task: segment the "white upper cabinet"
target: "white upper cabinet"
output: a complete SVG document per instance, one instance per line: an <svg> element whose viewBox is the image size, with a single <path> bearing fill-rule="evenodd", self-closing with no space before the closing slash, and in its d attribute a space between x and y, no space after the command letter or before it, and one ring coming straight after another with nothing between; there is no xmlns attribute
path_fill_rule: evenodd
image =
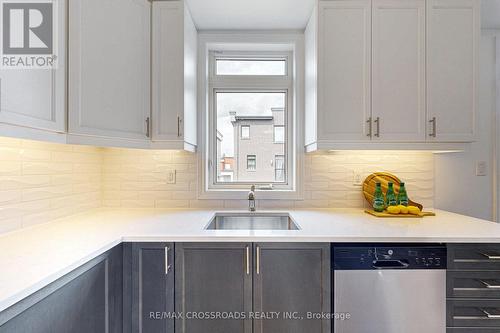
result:
<svg viewBox="0 0 500 333"><path fill-rule="evenodd" d="M427 0L427 85L428 139L438 141L474 141L477 106L478 72L478 46L480 35L480 0Z"/></svg>
<svg viewBox="0 0 500 333"><path fill-rule="evenodd" d="M320 1L318 11L314 13L306 30L306 128L306 143L312 145L343 141L363 141L370 140L369 133L370 104L371 74L370 52L371 48L371 2L367 0L360 0L350 1Z"/></svg>
<svg viewBox="0 0 500 333"><path fill-rule="evenodd" d="M59 28L55 36L59 40L53 45L57 46L58 65L56 69L0 69L0 123L14 125L11 129L19 126L18 131L24 129L38 129L50 132L64 132L66 123L65 112L65 45L66 35L64 30L66 9L64 1L53 3L56 7L58 25L53 28ZM43 139L43 135L36 137Z"/></svg>
<svg viewBox="0 0 500 333"><path fill-rule="evenodd" d="M425 141L425 123L426 119L425 88L425 0L373 0L373 24L372 59L373 63L372 102L373 139L385 141Z"/></svg>
<svg viewBox="0 0 500 333"><path fill-rule="evenodd" d="M178 149L195 150L197 141L196 131L197 97L197 31L192 20L188 9L184 1L154 1L153 5L152 30L152 120L152 131L153 147Z"/></svg>
<svg viewBox="0 0 500 333"><path fill-rule="evenodd" d="M305 143L307 151L337 149L462 149L464 143L473 141L476 114L478 42L480 30L479 0L319 0L305 31L305 95Z"/></svg>
<svg viewBox="0 0 500 333"><path fill-rule="evenodd" d="M70 142L139 147L149 146L150 126L150 27L151 3L146 0L69 0L69 138Z"/></svg>

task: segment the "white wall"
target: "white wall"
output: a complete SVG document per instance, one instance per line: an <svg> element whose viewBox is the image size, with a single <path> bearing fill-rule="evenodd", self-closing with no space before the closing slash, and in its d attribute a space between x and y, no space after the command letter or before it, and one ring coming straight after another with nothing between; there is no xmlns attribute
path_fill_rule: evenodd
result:
<svg viewBox="0 0 500 333"><path fill-rule="evenodd" d="M467 215L490 220L493 220L494 195L494 187L493 183L494 175L494 153L496 98L496 79L495 75L496 51L496 43L494 34L483 32L480 55L479 106L478 122L477 126L478 134L478 141L472 144L469 151L458 153L437 154L435 158L435 204L437 208L443 209ZM477 161L487 161L487 176L476 176L476 165Z"/></svg>

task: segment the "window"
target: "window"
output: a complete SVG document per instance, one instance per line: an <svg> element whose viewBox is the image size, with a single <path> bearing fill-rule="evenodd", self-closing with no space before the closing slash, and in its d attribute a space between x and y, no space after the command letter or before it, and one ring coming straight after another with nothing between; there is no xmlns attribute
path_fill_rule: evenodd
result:
<svg viewBox="0 0 500 333"><path fill-rule="evenodd" d="M283 155L277 155L276 154L274 163L275 169L275 181L280 182L284 181L285 177L285 160Z"/></svg>
<svg viewBox="0 0 500 333"><path fill-rule="evenodd" d="M291 169L294 165L293 160L295 156L293 136L293 81L289 73L293 73L291 53L286 51L270 52L214 51L209 51L207 91L207 131L209 139L206 167L208 177L206 177L206 191L226 189L247 191L250 185L268 187L272 184L272 190L289 190L294 189L293 179L289 179L289 175L295 175ZM218 156L223 156L232 161L232 168L228 170L223 168L214 168L211 162ZM280 163L277 171L276 163Z"/></svg>
<svg viewBox="0 0 500 333"><path fill-rule="evenodd" d="M280 125L275 125L274 128L274 143L284 143L285 139L285 130L284 126Z"/></svg>
<svg viewBox="0 0 500 333"><path fill-rule="evenodd" d="M241 139L250 139L250 126L248 125L242 125L241 128Z"/></svg>
<svg viewBox="0 0 500 333"><path fill-rule="evenodd" d="M256 169L256 155L247 155L247 170L250 171L255 171Z"/></svg>
<svg viewBox="0 0 500 333"><path fill-rule="evenodd" d="M260 59L246 58L218 58L216 61L216 75L246 75L279 76L286 75L286 59Z"/></svg>

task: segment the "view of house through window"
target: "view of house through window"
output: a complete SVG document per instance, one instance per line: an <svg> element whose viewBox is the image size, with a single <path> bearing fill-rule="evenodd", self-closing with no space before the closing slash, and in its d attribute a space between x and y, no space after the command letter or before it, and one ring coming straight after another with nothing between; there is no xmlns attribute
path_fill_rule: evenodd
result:
<svg viewBox="0 0 500 333"><path fill-rule="evenodd" d="M218 163L217 174L217 182L222 183L247 182L254 183L286 183L286 102L287 92L217 91L215 95L217 124L216 139L216 146Z"/></svg>

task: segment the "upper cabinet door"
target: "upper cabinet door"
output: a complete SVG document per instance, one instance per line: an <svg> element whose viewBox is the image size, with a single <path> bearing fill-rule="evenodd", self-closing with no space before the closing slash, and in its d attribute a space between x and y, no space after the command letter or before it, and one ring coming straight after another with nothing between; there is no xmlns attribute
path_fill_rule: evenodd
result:
<svg viewBox="0 0 500 333"><path fill-rule="evenodd" d="M426 119L425 88L425 0L373 0L373 23L372 58L373 64L372 99L373 139L387 141L425 141L425 123Z"/></svg>
<svg viewBox="0 0 500 333"><path fill-rule="evenodd" d="M57 25L53 28L59 28L55 36L58 40L55 44L58 48L58 67L54 69L0 69L0 122L14 125L57 132L64 132L66 128L65 98L66 92L65 72L66 36L64 27L66 23L66 10L65 1L53 1L57 14Z"/></svg>
<svg viewBox="0 0 500 333"><path fill-rule="evenodd" d="M318 141L361 141L370 140L370 127L368 121L370 117L370 95L371 65L370 61L371 37L371 0L354 0L352 1L320 1L318 17L318 91L318 109L317 113Z"/></svg>
<svg viewBox="0 0 500 333"><path fill-rule="evenodd" d="M473 141L475 134L475 122L477 106L478 70L478 45L480 33L480 0L427 0L427 61L428 129L428 139L439 141Z"/></svg>
<svg viewBox="0 0 500 333"><path fill-rule="evenodd" d="M183 89L184 75L184 6L182 2L178 1L157 1L153 3L153 28L152 32L153 42L153 52L152 56L153 62L153 116L155 121L153 125L153 140L182 140L182 132L181 123L183 115L184 101L184 93Z"/></svg>
<svg viewBox="0 0 500 333"><path fill-rule="evenodd" d="M187 7L183 1L154 1L153 5L152 32L152 81L153 141L160 147L164 147L193 149L196 145L197 81L197 32Z"/></svg>
<svg viewBox="0 0 500 333"><path fill-rule="evenodd" d="M100 137L147 140L150 111L150 18L151 4L146 0L69 0L69 133Z"/></svg>

